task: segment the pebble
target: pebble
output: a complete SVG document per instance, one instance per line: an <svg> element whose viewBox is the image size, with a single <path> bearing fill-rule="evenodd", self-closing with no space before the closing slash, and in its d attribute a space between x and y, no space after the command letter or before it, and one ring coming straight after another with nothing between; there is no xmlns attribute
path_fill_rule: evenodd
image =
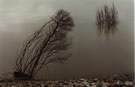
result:
<svg viewBox="0 0 135 87"><path fill-rule="evenodd" d="M9 82L2 82L0 83L0 87L133 87L133 81L130 80L132 79L124 81L119 80L115 80L111 79L111 81L106 79L107 80L100 79L100 80L97 78L89 80L84 78L80 78L82 79L74 80L63 80L47 81L25 81L15 82L17 81Z"/></svg>

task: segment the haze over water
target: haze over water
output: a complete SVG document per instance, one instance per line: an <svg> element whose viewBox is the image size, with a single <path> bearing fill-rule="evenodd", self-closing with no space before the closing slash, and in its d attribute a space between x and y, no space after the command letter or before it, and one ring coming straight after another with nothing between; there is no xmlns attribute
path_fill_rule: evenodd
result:
<svg viewBox="0 0 135 87"><path fill-rule="evenodd" d="M16 55L17 50L22 46L22 44L25 40L29 36L36 30L40 28L44 23L48 21L51 16L59 9L64 9L71 13L72 18L73 17L75 24L74 31L70 34L73 38L72 42L73 42L72 46L71 51L73 55L65 64L50 64L48 67L48 71L45 67L38 75L38 77L49 79L64 79L73 78L84 77L97 74L107 74L122 73L126 73L133 72L134 62L134 23L133 21L134 17L133 11L134 13L133 6L133 0L13 0L15 1L7 0L0 0L0 73L10 72L14 70L14 63ZM96 14L97 8L99 8L106 4L111 6L113 2L116 7L118 12L118 17L119 23L117 27L117 31L113 34L110 35L109 39L106 40L106 36L104 35L99 36L97 33L97 28L95 23L96 21Z"/></svg>

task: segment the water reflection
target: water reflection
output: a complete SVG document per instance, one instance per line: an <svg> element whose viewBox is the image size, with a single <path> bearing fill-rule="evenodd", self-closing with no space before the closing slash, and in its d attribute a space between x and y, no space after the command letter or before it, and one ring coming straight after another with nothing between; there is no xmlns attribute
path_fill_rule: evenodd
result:
<svg viewBox="0 0 135 87"><path fill-rule="evenodd" d="M96 17L96 22L97 28L99 35L104 34L107 36L109 36L112 32L114 34L117 29L118 21L118 14L116 9L113 3L112 6L113 7L110 7L106 5L105 5L101 8L97 10Z"/></svg>

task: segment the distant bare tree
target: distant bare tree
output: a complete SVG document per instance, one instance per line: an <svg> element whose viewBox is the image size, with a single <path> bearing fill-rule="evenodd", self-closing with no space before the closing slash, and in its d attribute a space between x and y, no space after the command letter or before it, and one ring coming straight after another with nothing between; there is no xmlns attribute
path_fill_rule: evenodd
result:
<svg viewBox="0 0 135 87"><path fill-rule="evenodd" d="M115 28L118 23L118 14L116 9L114 5L114 3L110 9L107 5L104 5L104 7L97 10L96 18L96 22L99 32L102 33L103 31L104 34L108 34L115 31L116 28Z"/></svg>
<svg viewBox="0 0 135 87"><path fill-rule="evenodd" d="M50 21L49 21L45 24L29 38L28 39L23 45L20 52L17 56L16 63L16 72L14 72L14 77L17 78L34 78L34 76L38 73L40 69L44 67L48 64L50 63L57 62L63 63L65 61L69 58L71 54L70 53L66 53L66 50L70 47L71 43L71 37L68 36L68 33L73 30L71 29L74 27L74 23L72 18L68 12L64 10L58 10L58 12L52 17L51 17Z"/></svg>

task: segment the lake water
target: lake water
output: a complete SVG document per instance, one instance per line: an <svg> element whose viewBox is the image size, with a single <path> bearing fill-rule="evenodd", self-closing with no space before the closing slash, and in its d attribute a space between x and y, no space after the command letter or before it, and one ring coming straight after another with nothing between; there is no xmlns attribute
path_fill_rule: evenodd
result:
<svg viewBox="0 0 135 87"><path fill-rule="evenodd" d="M58 9L62 9L66 10L71 13L72 18L73 17L75 24L74 31L70 34L73 38L72 42L73 42L72 46L71 51L73 55L65 64L51 64L47 66L49 67L42 70L37 77L48 79L65 79L72 78L85 77L97 74L104 74L125 73L133 72L134 62L134 25L133 18L134 20L133 0L58 0L28 0L30 1L24 0L16 0L12 1L8 0L0 0L0 73L11 72L14 70L14 62L16 55L17 50L21 47L24 40L36 30L40 28ZM119 23L117 27L117 31L113 34L109 35L111 36L107 40L105 35L98 36L97 32L97 28L95 23L96 21L96 10L106 4L111 6L113 2L116 7L118 12L118 17Z"/></svg>

